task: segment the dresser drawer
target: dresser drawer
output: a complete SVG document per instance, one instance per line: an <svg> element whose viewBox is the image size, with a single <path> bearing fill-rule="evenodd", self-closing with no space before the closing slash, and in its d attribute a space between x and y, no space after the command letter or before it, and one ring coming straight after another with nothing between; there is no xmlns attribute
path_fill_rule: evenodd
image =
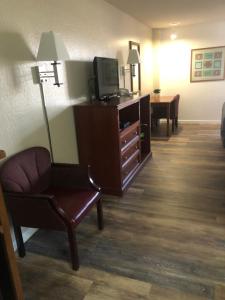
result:
<svg viewBox="0 0 225 300"><path fill-rule="evenodd" d="M136 152L129 161L122 169L122 178L123 184L128 180L130 176L139 164L140 160L140 152L137 150Z"/></svg>
<svg viewBox="0 0 225 300"><path fill-rule="evenodd" d="M140 156L140 143L138 138L137 140L128 147L121 153L121 161L122 167L126 164L133 155L138 151Z"/></svg>
<svg viewBox="0 0 225 300"><path fill-rule="evenodd" d="M140 138L140 121L136 122L127 128L123 130L120 134L120 139L121 151L124 151L135 139Z"/></svg>

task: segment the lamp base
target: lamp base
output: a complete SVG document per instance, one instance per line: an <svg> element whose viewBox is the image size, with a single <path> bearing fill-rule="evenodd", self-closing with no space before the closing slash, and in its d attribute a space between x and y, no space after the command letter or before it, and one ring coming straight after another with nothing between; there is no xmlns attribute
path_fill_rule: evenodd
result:
<svg viewBox="0 0 225 300"><path fill-rule="evenodd" d="M39 79L40 83L47 83L49 82L51 78L55 80L54 85L55 85L59 87L64 83L59 82L59 80L57 66L58 65L61 63L54 61L54 62L50 64L53 66L53 70L51 71L40 71L40 68L38 68L39 75Z"/></svg>

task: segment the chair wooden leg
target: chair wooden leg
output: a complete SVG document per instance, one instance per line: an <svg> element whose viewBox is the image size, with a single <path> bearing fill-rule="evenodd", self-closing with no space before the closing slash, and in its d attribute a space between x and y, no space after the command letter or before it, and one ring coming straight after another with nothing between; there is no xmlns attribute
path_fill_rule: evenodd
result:
<svg viewBox="0 0 225 300"><path fill-rule="evenodd" d="M23 239L21 228L19 225L18 225L12 220L14 231L15 236L17 245L18 253L20 257L24 257L26 254L25 248L24 244Z"/></svg>
<svg viewBox="0 0 225 300"><path fill-rule="evenodd" d="M175 130L175 119L172 119L172 131L174 134Z"/></svg>
<svg viewBox="0 0 225 300"><path fill-rule="evenodd" d="M79 260L77 246L75 230L74 232L73 228L69 228L67 234L68 232L68 238L70 250L71 259L72 265L72 269L74 270L78 270L79 268Z"/></svg>
<svg viewBox="0 0 225 300"><path fill-rule="evenodd" d="M154 127L154 121L152 117L151 119L151 129L155 128Z"/></svg>
<svg viewBox="0 0 225 300"><path fill-rule="evenodd" d="M175 125L177 129L178 127L178 118L175 118Z"/></svg>
<svg viewBox="0 0 225 300"><path fill-rule="evenodd" d="M97 205L97 214L98 226L99 230L103 230L104 226L103 214L102 203L102 199L99 199L96 205Z"/></svg>

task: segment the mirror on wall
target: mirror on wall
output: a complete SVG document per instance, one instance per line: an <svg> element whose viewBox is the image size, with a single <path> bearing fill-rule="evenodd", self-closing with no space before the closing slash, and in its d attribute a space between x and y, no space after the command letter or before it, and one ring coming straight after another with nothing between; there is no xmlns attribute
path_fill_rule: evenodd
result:
<svg viewBox="0 0 225 300"><path fill-rule="evenodd" d="M141 67L139 62L138 64L132 65L130 65L130 69L134 68L133 69L133 72L130 72L130 81L131 91L133 92L140 91L141 89ZM138 51L138 52L140 56L140 44L136 42L130 41L129 42L129 50L134 49Z"/></svg>

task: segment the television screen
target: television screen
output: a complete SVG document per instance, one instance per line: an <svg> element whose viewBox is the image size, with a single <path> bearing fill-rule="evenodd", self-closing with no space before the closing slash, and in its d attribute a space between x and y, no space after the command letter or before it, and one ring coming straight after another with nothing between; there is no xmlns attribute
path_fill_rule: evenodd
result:
<svg viewBox="0 0 225 300"><path fill-rule="evenodd" d="M95 82L96 98L100 99L100 100L105 98L106 97L114 95L117 95L119 91L119 86L118 65L118 60L116 59L99 57L95 57L94 60L94 68Z"/></svg>

